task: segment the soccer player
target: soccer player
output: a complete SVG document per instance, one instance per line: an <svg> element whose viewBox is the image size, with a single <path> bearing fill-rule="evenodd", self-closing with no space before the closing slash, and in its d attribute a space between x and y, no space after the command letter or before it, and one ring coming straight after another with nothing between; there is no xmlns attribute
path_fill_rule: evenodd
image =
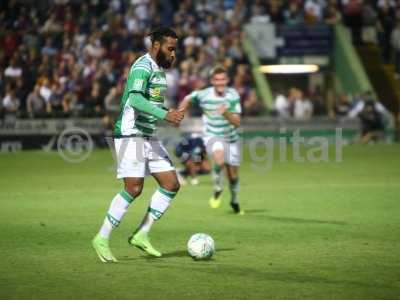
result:
<svg viewBox="0 0 400 300"><path fill-rule="evenodd" d="M148 210L140 226L136 229L128 240L129 244L135 246L153 256L160 257L161 253L151 245L148 234L154 222L161 218L178 192L179 185L176 173L168 154L161 142L155 137L155 133L157 120L165 120L173 124L178 125L184 117L183 113L174 109L167 110L163 108L164 96L167 87L164 69L170 68L176 56L177 36L172 29L164 27L156 30L150 34L151 42L151 47L148 53L137 59L131 67L126 83L120 106L121 110L114 129L114 142L118 163L117 178L124 180L124 189L114 196L99 232L91 242L101 261L106 262L117 262L109 247L109 240L111 232L119 225L131 203L138 198L142 190L145 176L150 174L158 181L159 186L152 196Z"/></svg>
<svg viewBox="0 0 400 300"><path fill-rule="evenodd" d="M240 97L236 90L227 86L229 80L226 69L220 67L215 67L211 72L210 81L212 86L198 91L194 91L183 99L178 109L180 111L186 111L192 103L197 103L202 108L204 128L203 126L204 141L208 152L213 162L213 172L212 172L214 191L209 203L212 208L218 208L221 202L222 186L221 181L222 177L221 173L225 165L230 188L231 196L230 204L233 210L237 214L243 214L240 208L238 199L239 181L238 171L240 163L239 142L238 128L241 121L241 112Z"/></svg>

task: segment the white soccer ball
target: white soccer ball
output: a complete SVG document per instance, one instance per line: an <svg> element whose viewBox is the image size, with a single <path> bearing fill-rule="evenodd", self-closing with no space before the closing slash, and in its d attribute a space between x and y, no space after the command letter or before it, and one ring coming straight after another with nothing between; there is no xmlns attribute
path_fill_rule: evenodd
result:
<svg viewBox="0 0 400 300"><path fill-rule="evenodd" d="M214 241L211 236L208 235L203 233L197 233L193 235L192 235L189 240L187 244L188 251L190 256L194 259L199 260L210 259L214 253L215 251L215 246Z"/></svg>

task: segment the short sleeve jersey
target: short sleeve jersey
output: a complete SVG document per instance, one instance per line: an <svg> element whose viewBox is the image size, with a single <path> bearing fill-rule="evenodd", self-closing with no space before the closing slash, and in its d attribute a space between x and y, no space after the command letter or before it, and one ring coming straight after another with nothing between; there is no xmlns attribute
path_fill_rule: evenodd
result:
<svg viewBox="0 0 400 300"><path fill-rule="evenodd" d="M120 114L115 124L114 133L115 136L130 136L134 135L143 136L154 136L156 131L157 122L157 118L146 113L136 110L131 104L129 100L129 95L132 93L140 93L151 103L159 107L164 107L164 102L165 94L167 87L166 76L164 70L151 58L150 54L147 53L136 60L131 67L126 83L120 106Z"/></svg>
<svg viewBox="0 0 400 300"><path fill-rule="evenodd" d="M205 136L217 137L221 137L230 142L234 142L240 137L237 128L230 123L227 119L218 112L218 107L222 105L228 106L227 107L228 112L233 113L240 114L241 112L240 97L236 90L232 88L227 88L224 95L220 96L216 94L213 86L202 90L194 91L190 94L192 103L197 103L203 112L203 125L204 123L203 131Z"/></svg>

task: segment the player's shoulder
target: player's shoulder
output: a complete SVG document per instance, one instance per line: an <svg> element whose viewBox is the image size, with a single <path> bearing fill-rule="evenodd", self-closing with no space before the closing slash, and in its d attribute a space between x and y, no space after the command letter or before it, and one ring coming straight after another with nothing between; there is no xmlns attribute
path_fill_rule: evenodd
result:
<svg viewBox="0 0 400 300"><path fill-rule="evenodd" d="M212 89L212 87L205 87L207 88L199 89L194 91L194 94L200 98L206 97L207 95L211 93Z"/></svg>
<svg viewBox="0 0 400 300"><path fill-rule="evenodd" d="M153 68L152 62L151 59L148 54L145 54L140 57L134 62L132 66L132 70L139 70L143 71L152 72Z"/></svg>
<svg viewBox="0 0 400 300"><path fill-rule="evenodd" d="M236 89L235 89L232 87L228 87L227 90L227 96L228 96L230 100L236 100L240 98L240 96Z"/></svg>
<svg viewBox="0 0 400 300"><path fill-rule="evenodd" d="M213 91L213 87L211 86L207 87L206 87L200 90L203 96L206 96L212 93Z"/></svg>

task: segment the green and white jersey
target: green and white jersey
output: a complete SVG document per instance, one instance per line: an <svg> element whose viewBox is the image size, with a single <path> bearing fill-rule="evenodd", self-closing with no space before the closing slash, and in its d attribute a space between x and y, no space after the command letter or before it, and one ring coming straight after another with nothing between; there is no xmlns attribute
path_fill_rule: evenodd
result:
<svg viewBox="0 0 400 300"><path fill-rule="evenodd" d="M126 83L120 106L120 114L115 124L114 133L115 136L128 136L132 135L145 136L154 136L155 134L157 122L157 118L146 113L141 112L134 108L128 100L130 92L140 92L150 103L159 107L163 107L164 103L164 97L167 87L165 72L151 57L149 53L147 53L136 60L131 67Z"/></svg>
<svg viewBox="0 0 400 300"><path fill-rule="evenodd" d="M190 95L192 103L197 103L203 111L203 125L204 123L203 131L205 136L217 137L221 137L230 142L238 140L239 136L237 128L230 123L227 119L218 112L218 106L224 105L228 107L228 112L240 114L241 112L240 97L236 90L232 88L226 88L224 95L222 96L217 95L213 86L199 91L193 91Z"/></svg>

